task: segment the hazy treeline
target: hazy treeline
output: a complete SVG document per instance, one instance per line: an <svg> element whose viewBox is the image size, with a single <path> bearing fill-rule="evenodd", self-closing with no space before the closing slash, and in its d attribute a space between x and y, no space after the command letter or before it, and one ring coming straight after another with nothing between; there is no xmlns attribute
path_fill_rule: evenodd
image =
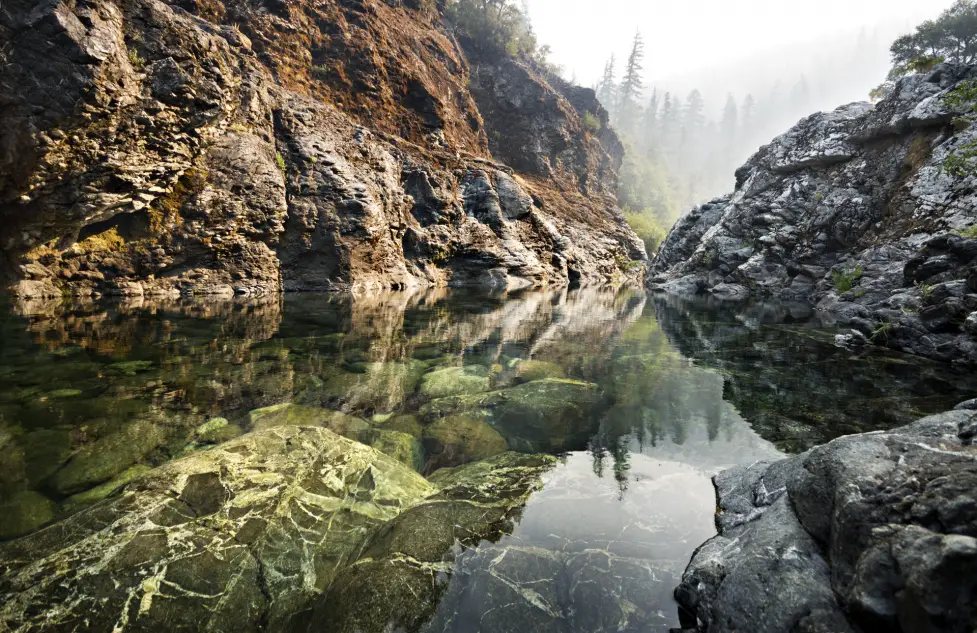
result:
<svg viewBox="0 0 977 633"><path fill-rule="evenodd" d="M642 79L645 63L642 36L636 35L628 59L609 59L595 89L602 104L610 111L612 124L627 144L626 162L622 171L619 197L636 229L651 247L683 213L695 205L733 190L735 170L762 146L806 116L856 99L867 100L870 86L876 85L890 65L888 47L895 34L881 29L830 43L815 56L795 56L804 63L776 66L746 74L734 83L743 89L735 93L727 82L726 91L717 94L716 82L683 90L673 85L646 85Z"/></svg>

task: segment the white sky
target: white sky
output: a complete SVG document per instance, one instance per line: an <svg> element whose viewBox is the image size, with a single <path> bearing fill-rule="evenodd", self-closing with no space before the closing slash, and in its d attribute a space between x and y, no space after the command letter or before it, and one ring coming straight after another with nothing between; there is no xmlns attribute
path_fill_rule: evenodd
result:
<svg viewBox="0 0 977 633"><path fill-rule="evenodd" d="M581 85L594 85L612 51L618 55L618 77L635 31L640 29L646 43L645 73L652 83L702 71L718 65L726 66L761 52L826 38L845 32L856 32L863 26L871 28L883 23L913 25L938 13L952 4L954 0L528 0L533 24L541 44L549 44L553 50L551 60L566 67L568 77L575 73Z"/></svg>

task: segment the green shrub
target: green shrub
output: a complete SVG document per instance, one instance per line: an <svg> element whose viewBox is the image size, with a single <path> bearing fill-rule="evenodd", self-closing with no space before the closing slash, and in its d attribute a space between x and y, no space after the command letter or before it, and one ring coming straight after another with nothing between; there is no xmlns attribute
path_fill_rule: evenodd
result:
<svg viewBox="0 0 977 633"><path fill-rule="evenodd" d="M582 118L582 123L585 129L592 134L596 134L600 132L602 127L600 120L598 117L590 112L585 111Z"/></svg>
<svg viewBox="0 0 977 633"><path fill-rule="evenodd" d="M524 55L531 56L536 50L536 37L526 16L512 0L450 0L446 9L445 16L446 22L478 52L491 54L515 56Z"/></svg>
<svg viewBox="0 0 977 633"><path fill-rule="evenodd" d="M286 173L286 164L285 160L283 156L280 152L276 152L275 161L277 166L282 173Z"/></svg>
<svg viewBox="0 0 977 633"><path fill-rule="evenodd" d="M844 270L833 270L831 274L834 285L838 292L843 293L851 291L854 286L860 281L864 273L862 267L857 267L853 269L847 268Z"/></svg>
<svg viewBox="0 0 977 633"><path fill-rule="evenodd" d="M955 231L956 234L962 237L972 239L977 239L977 224L969 227Z"/></svg>
<svg viewBox="0 0 977 633"><path fill-rule="evenodd" d="M662 226L654 215L647 211L641 212L635 212L625 208L625 216L629 225L632 229L644 243L649 256L653 255L667 236L667 230Z"/></svg>
<svg viewBox="0 0 977 633"><path fill-rule="evenodd" d="M141 70L146 65L146 60L134 49L128 49L128 57L131 64L135 70Z"/></svg>

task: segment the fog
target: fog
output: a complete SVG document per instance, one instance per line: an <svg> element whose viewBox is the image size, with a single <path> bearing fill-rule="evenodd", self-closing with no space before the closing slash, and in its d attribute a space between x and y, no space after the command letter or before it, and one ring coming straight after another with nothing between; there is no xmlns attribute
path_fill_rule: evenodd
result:
<svg viewBox="0 0 977 633"><path fill-rule="evenodd" d="M762 145L810 113L869 98L869 92L884 81L891 66L888 50L893 40L949 7L954 0L819 0L815 2L772 0L528 0L524 1L540 43L550 46L550 62L562 68L563 75L579 84L596 88L612 115L612 122L624 138L631 155L623 173L622 203L636 211L652 211L666 227L692 206L733 189L733 171ZM643 83L638 100L641 112L619 106L621 100L601 85L609 57L615 55L615 82L621 82L636 31L644 40ZM667 92L672 113L662 112Z"/></svg>

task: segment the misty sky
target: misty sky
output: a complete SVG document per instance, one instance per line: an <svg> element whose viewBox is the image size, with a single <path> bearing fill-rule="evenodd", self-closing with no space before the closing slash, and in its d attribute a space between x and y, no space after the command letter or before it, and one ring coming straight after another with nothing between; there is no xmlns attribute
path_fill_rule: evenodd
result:
<svg viewBox="0 0 977 633"><path fill-rule="evenodd" d="M863 26L870 28L883 24L908 27L935 15L952 4L954 0L528 0L532 20L541 44L549 44L553 50L552 61L565 66L567 76L574 75L582 85L594 85L610 53L615 52L621 62L626 58L634 32L639 28L646 41L645 72L651 82L666 81L685 74L700 74L710 67L730 65L763 52L834 37L847 32L856 33Z"/></svg>

